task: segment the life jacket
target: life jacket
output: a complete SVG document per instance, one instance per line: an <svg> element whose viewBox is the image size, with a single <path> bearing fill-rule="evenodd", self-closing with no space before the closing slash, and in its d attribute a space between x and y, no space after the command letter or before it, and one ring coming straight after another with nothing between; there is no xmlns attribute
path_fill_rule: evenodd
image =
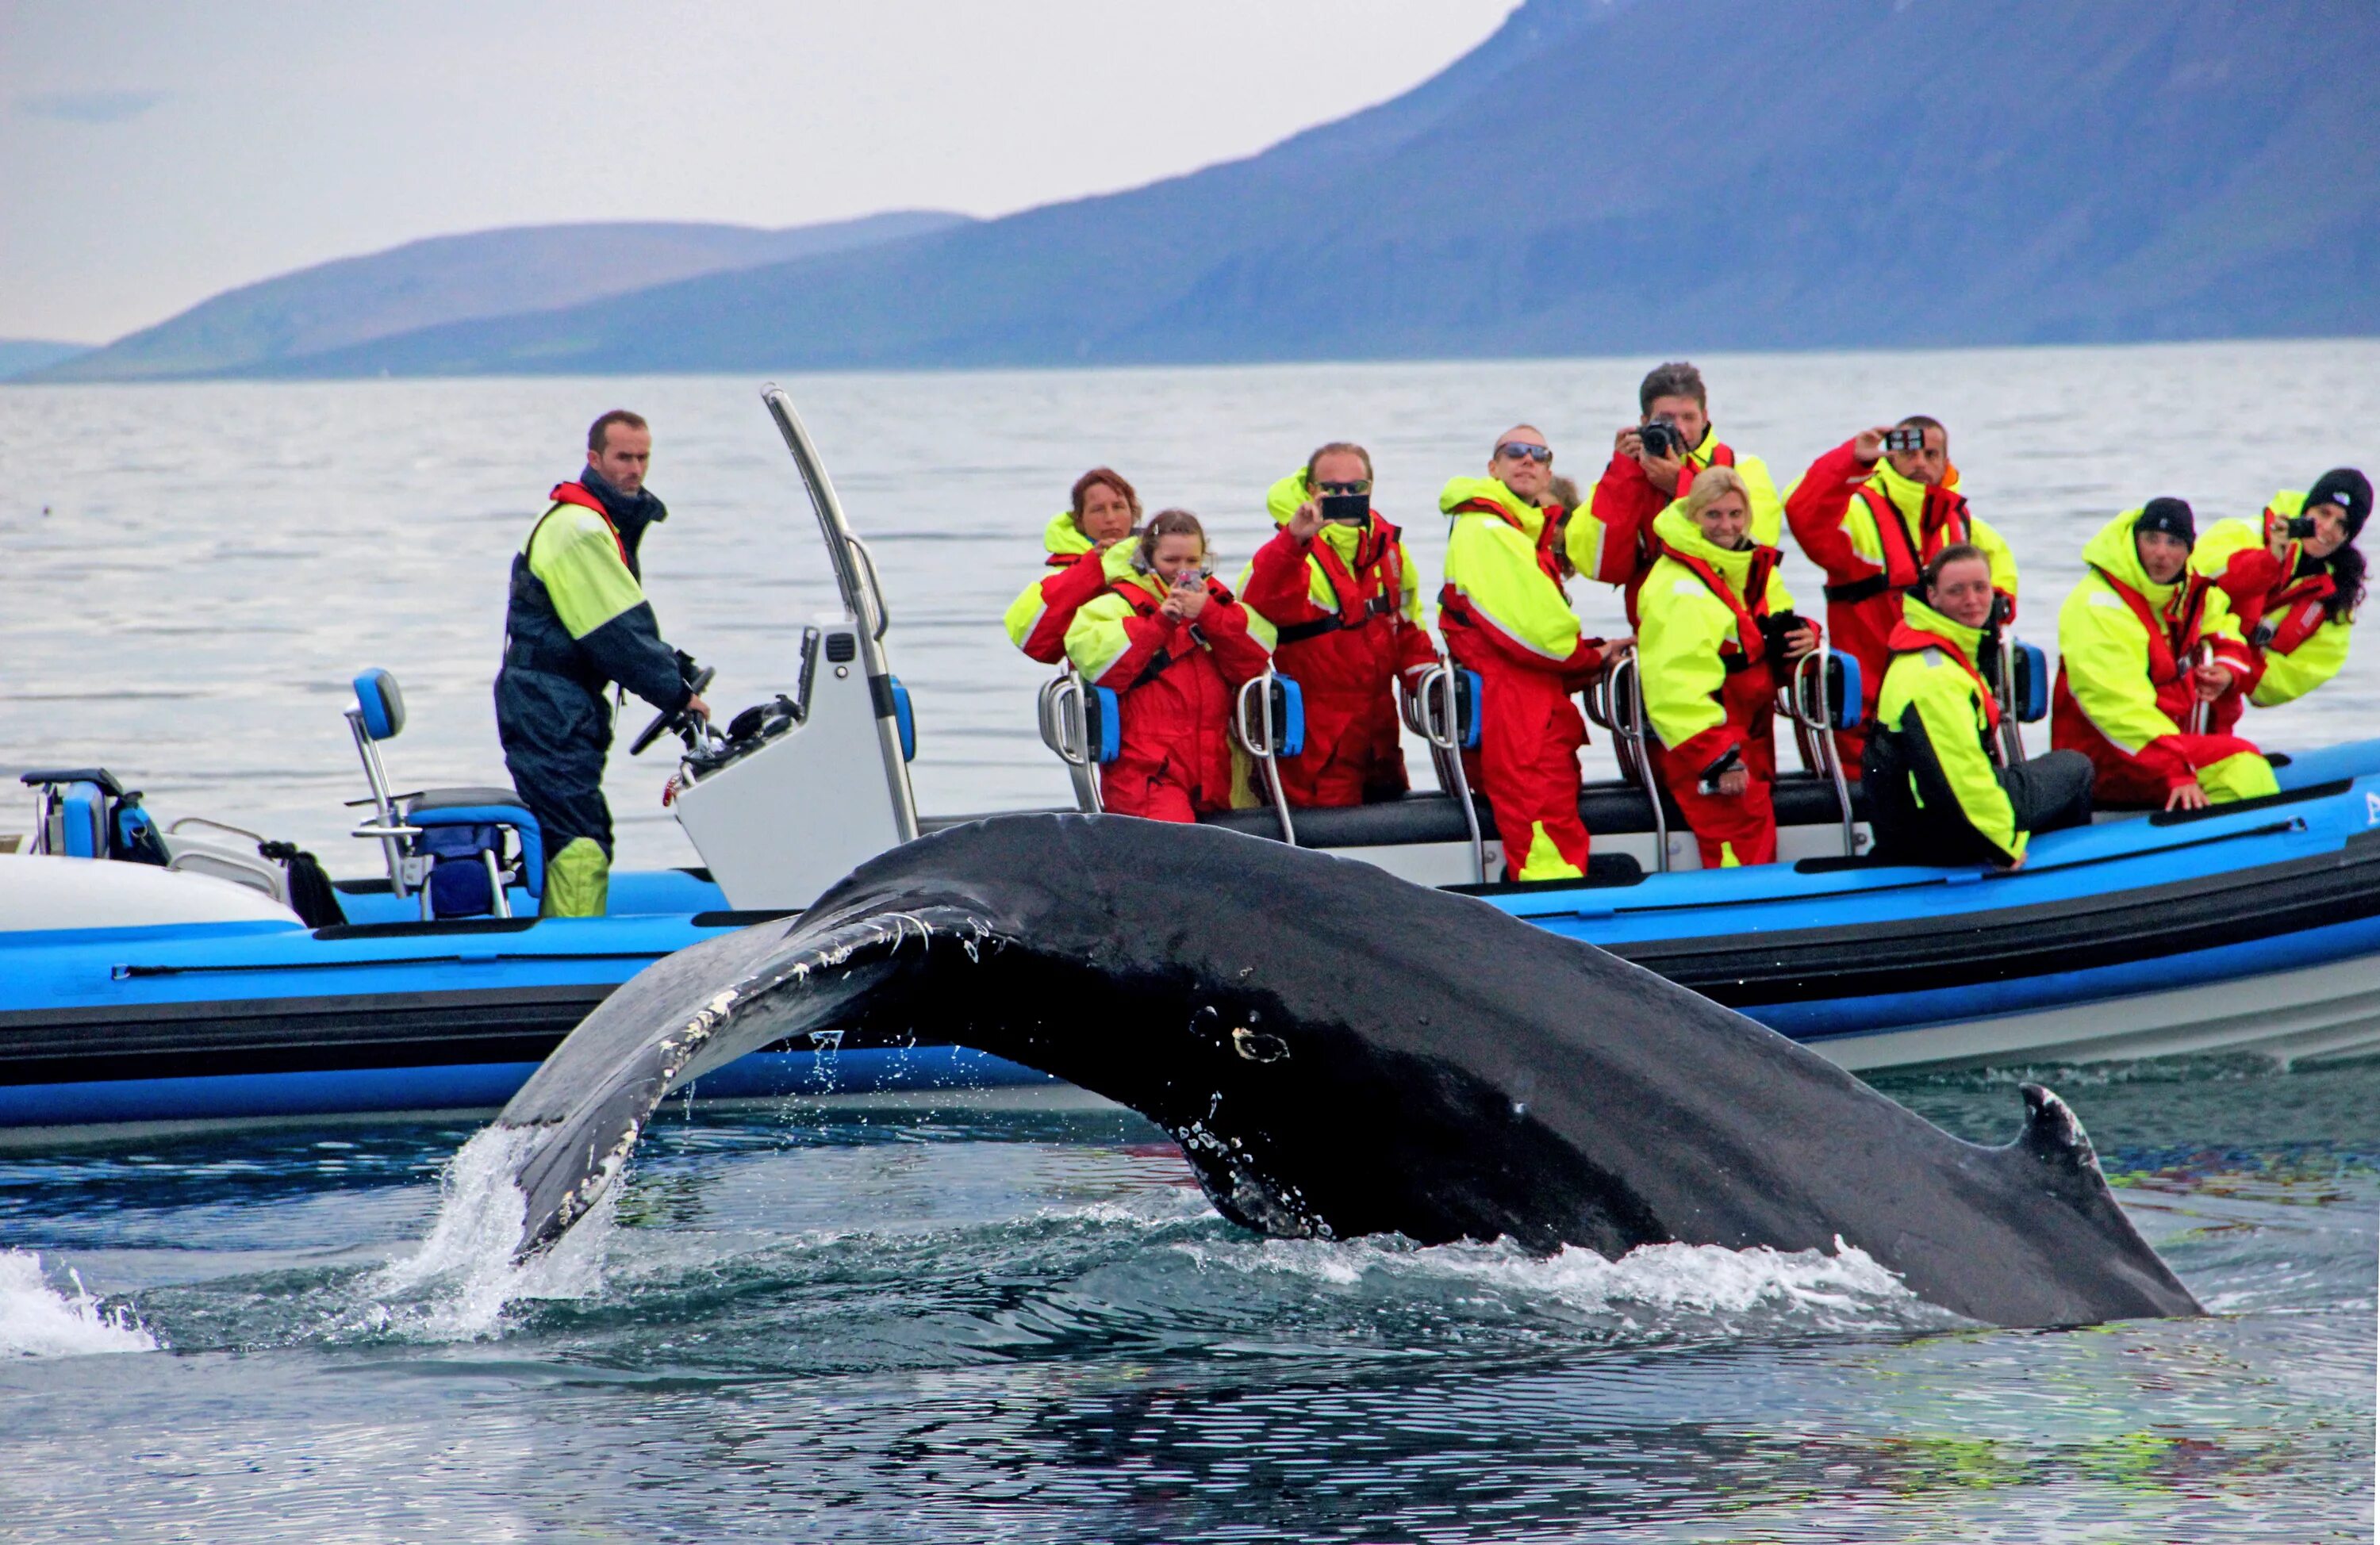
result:
<svg viewBox="0 0 2380 1545"><path fill-rule="evenodd" d="M1765 658L1766 640L1758 622L1767 615L1767 582L1780 556L1778 549L1762 546L1754 549L1745 585L1754 599L1748 604L1709 562L1656 539L1658 553L1689 571L1734 614L1737 635L1737 652L1731 655L1721 648L1722 668L1730 675L1758 664Z"/></svg>
<svg viewBox="0 0 2380 1545"><path fill-rule="evenodd" d="M1849 606L1888 592L1904 593L1916 587L1923 567L1944 549L1971 540L1965 499L1938 486L1926 486L1920 512L1919 546L1912 549L1904 519L1888 492L1871 483L1863 483L1855 493L1867 506L1876 524L1884 561L1877 574L1823 588L1828 601Z"/></svg>
<svg viewBox="0 0 2380 1545"><path fill-rule="evenodd" d="M1962 649L1954 641L1929 631L1917 628L1905 621L1896 624L1888 645L1892 656L1918 654L1927 649L1938 649L1957 664L1975 686L1990 734L1997 734L2001 725L2001 710L1995 692Z"/></svg>
<svg viewBox="0 0 2380 1545"><path fill-rule="evenodd" d="M1292 645L1342 630L1360 630L1376 618L1396 612L1402 601L1403 577L1401 556L1401 530L1375 513L1356 549L1356 563L1352 570L1330 543L1318 537L1309 546L1309 560L1322 570L1339 604L1338 613L1277 629L1277 644Z"/></svg>
<svg viewBox="0 0 2380 1545"><path fill-rule="evenodd" d="M1147 586L1129 575L1111 580L1106 590L1124 598L1137 618L1147 619L1158 617L1161 610L1164 600L1150 594ZM1189 655L1177 657L1161 650L1156 654L1133 681L1120 689L1120 694L1127 693L1159 679L1170 669L1191 658ZM1229 588L1210 575L1205 581L1210 601L1232 604L1234 598Z"/></svg>
<svg viewBox="0 0 2380 1545"><path fill-rule="evenodd" d="M2177 614L2162 620L2144 596L2095 563L2092 568L2127 606L2148 637L2149 680L2161 690L2183 682L2192 668L2191 658L2199 644L2208 581L2186 571L2177 585Z"/></svg>
<svg viewBox="0 0 2380 1545"><path fill-rule="evenodd" d="M1561 505L1550 504L1538 507L1544 517L1537 533L1532 538L1538 567L1568 600L1560 562L1561 525L1568 513ZM1526 537L1526 528L1502 505L1492 500L1473 498L1445 512L1451 516L1470 513L1489 513ZM1451 583L1441 594L1451 594Z"/></svg>
<svg viewBox="0 0 2380 1545"><path fill-rule="evenodd" d="M550 507L534 525L528 538L513 556L509 578L504 664L571 679L591 696L601 698L610 679L568 633L547 586L531 568L530 554L545 523L565 509L576 507L594 512L602 521L630 574L641 581L636 549L627 542L599 496L575 481L558 484L550 491Z"/></svg>

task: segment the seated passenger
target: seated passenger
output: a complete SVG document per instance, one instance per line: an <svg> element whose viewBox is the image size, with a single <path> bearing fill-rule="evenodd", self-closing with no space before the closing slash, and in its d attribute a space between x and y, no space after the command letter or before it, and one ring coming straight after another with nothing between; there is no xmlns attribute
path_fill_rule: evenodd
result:
<svg viewBox="0 0 2380 1545"><path fill-rule="evenodd" d="M1584 637L1560 583L1553 535L1560 510L1541 505L1551 478L1552 453L1537 429L1524 424L1505 432L1491 453L1487 477L1452 478L1441 492L1439 508L1451 518L1439 622L1453 662L1479 672L1483 682L1479 750L1463 754L1466 775L1488 801L1501 842L1505 877L1525 881L1583 877L1590 839L1578 808L1582 782L1577 754L1585 742L1585 718L1571 694L1593 680L1602 665L1602 640Z"/></svg>
<svg viewBox="0 0 2380 1545"><path fill-rule="evenodd" d="M1970 543L1987 554L2005 622L2015 617L2018 572L2010 550L1997 532L1971 513L1948 454L1947 430L1937 419L1914 414L1889 429L1873 428L1818 458L1786 496L1785 513L1800 547L1825 573L1826 625L1832 646L1859 659L1864 691L1862 723L1873 718L1904 595L1917 585L1921 570L1951 546ZM1838 751L1846 768L1860 766L1862 730L1837 731ZM1895 431L1918 437L1918 446L1888 451L1886 441Z"/></svg>
<svg viewBox="0 0 2380 1545"><path fill-rule="evenodd" d="M1084 474L1073 486L1070 508L1052 517L1044 530L1047 573L1021 592L1004 615L1011 642L1029 658L1043 664L1056 664L1064 655L1067 632L1076 609L1122 573L1130 549L1124 539L1132 536L1141 515L1141 505L1131 484L1112 469L1099 466Z"/></svg>
<svg viewBox="0 0 2380 1545"><path fill-rule="evenodd" d="M2090 540L2082 554L2089 568L2059 610L2059 655L2052 713L2052 746L2082 752L2095 766L2095 799L2103 803L2147 804L2187 809L2277 792L2273 772L2252 743L2230 735L2189 731L2195 704L2215 702L2251 669L2250 657L2222 589L2187 571L2195 537L2193 513L2185 501L2162 497L2117 517Z"/></svg>
<svg viewBox="0 0 2380 1545"><path fill-rule="evenodd" d="M2324 474L2311 490L2277 492L2258 525L2240 520L2219 521L2192 551L2191 570L2220 585L2252 652L2249 669L2214 706L2212 728L2220 734L2233 731L2247 700L2266 708L2297 699L2333 678L2346 662L2352 623L2364 592L2365 562L2355 542L2373 508L2373 486L2359 470L2342 467Z"/></svg>
<svg viewBox="0 0 2380 1545"><path fill-rule="evenodd" d="M1419 620L1418 579L1397 529L1371 509L1372 466L1367 452L1352 442L1334 442L1316 450L1303 471L1275 483L1267 499L1280 530L1256 555L1240 580L1241 600L1260 642L1270 637L1275 669L1301 685L1305 720L1305 749L1277 764L1286 802L1294 806L1343 806L1396 797L1408 788L1394 685L1436 662L1436 648Z"/></svg>
<svg viewBox="0 0 2380 1545"><path fill-rule="evenodd" d="M1943 549L1922 570L1918 585L1904 597L1888 644L1888 662L1865 743L1862 775L1877 855L1898 863L1947 865L1986 863L2011 870L2023 864L2029 835L2089 823L2093 766L2087 756L2059 749L2007 768L1998 765L2001 707L1977 667L1979 647L1994 630L1998 573L1990 555L1977 544L1957 544Z"/></svg>
<svg viewBox="0 0 2380 1545"><path fill-rule="evenodd" d="M1661 549L1641 593L1640 669L1647 719L1666 748L1660 773L1694 833L1704 868L1773 863L1777 839L1771 791L1776 771L1772 725L1776 690L1788 680L1788 662L1817 646L1817 629L1791 611L1792 600L1776 573L1779 551L1753 539L1754 505L1745 481L1736 470L1718 466L1697 476L1687 497L1659 513L1652 526Z"/></svg>
<svg viewBox="0 0 2380 1545"><path fill-rule="evenodd" d="M1226 587L1208 575L1208 544L1196 516L1179 509L1160 512L1128 548L1124 573L1076 610L1065 639L1067 654L1087 681L1119 694L1120 754L1100 767L1101 804L1112 813L1182 822L1231 806L1232 767L1228 726L1234 689L1267 668L1266 650L1250 634L1247 615Z"/></svg>
<svg viewBox="0 0 2380 1545"><path fill-rule="evenodd" d="M1631 625L1639 622L1638 595L1659 554L1652 528L1655 517L1674 501L1686 497L1699 473L1710 466L1731 468L1741 476L1751 501L1753 540L1774 549L1781 539L1782 506L1764 461L1741 453L1717 439L1708 416L1706 387L1697 368L1686 362L1658 366L1640 384L1640 421L1617 434L1614 455L1584 506L1571 514L1562 539L1570 567L1581 577L1621 586Z"/></svg>

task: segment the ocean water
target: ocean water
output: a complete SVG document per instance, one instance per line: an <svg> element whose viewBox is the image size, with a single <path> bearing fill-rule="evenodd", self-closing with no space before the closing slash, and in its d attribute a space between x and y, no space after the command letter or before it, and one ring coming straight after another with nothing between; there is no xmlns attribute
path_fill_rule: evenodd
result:
<svg viewBox="0 0 2380 1545"><path fill-rule="evenodd" d="M668 1108L605 1212L531 1268L504 1261L514 1214L471 1121L315 1123L0 1154L0 1537L42 1539L974 1539L2344 1540L2372 1537L2380 1195L2380 1063L2297 1069L2219 1060L2042 1070L2089 1126L2127 1210L2212 1311L2209 1318L2042 1334L1972 1327L1916 1300L1865 1256L1658 1249L1627 1257L1256 1240L1214 1216L1163 1134L1125 1112L1064 1094ZM488 705L507 560L596 411L626 403L656 420L655 487L676 512L647 546L649 583L670 634L720 669L722 708L789 685L792 636L831 595L805 506L750 380L674 379L0 390L0 766L104 762L170 817L200 812L310 843L340 873L371 867L339 803L362 791L340 711L355 670L383 664L406 682L413 722L387 753L399 785L502 779ZM1262 536L1262 489L1322 438L1363 438L1427 573L1443 547L1433 492L1521 417L1546 428L1567 471L1591 478L1648 360L789 379L885 577L895 662L919 706L919 803L929 814L1062 803L1065 783L1029 727L1037 670L1006 648L996 616L1038 565L1038 531L1083 465L1113 462L1146 498L1209 515L1232 573ZM1854 428L1915 408L1945 417L1975 507L2015 542L2026 579L2021 630L2045 644L2082 540L2119 508L2180 492L2210 521L2339 463L2380 461L2380 344L1706 358L1721 432L1786 478ZM1886 1091L1961 1136L2005 1141L2020 1121L2013 1071L1882 1080ZM2307 703L2250 722L2277 746L2374 734L2380 654ZM615 754L611 787L627 864L697 862L657 803L667 765ZM1616 607L1582 589L1582 615L1617 632Z"/></svg>

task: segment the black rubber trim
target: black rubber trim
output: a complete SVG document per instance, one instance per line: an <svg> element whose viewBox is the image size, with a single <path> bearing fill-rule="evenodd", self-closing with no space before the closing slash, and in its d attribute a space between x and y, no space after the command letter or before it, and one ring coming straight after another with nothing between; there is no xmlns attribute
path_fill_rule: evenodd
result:
<svg viewBox="0 0 2380 1545"><path fill-rule="evenodd" d="M2348 843L2341 851L2096 897L1943 918L1776 932L1718 939L1657 940L1609 946L1610 951L1731 1007L1880 996L1983 984L2169 957L2380 915L2380 843Z"/></svg>
<svg viewBox="0 0 2380 1545"><path fill-rule="evenodd" d="M2152 827L2168 827L2312 800L2328 798L2348 791L2353 780L2343 779L2266 795L2191 810L2159 810L2149 815L2148 822Z"/></svg>
<svg viewBox="0 0 2380 1545"><path fill-rule="evenodd" d="M890 675L871 675L866 678L874 715L880 719L896 718L897 711Z"/></svg>
<svg viewBox="0 0 2380 1545"><path fill-rule="evenodd" d="M799 915L801 909L751 909L747 910L717 910L693 913L689 922L696 927L730 928L744 927Z"/></svg>
<svg viewBox="0 0 2380 1545"><path fill-rule="evenodd" d="M1642 884L1646 876L1639 862L1631 854L1590 854L1584 880L1577 878L1452 885L1438 887L1452 893L1475 896L1513 895L1582 888L1625 888Z"/></svg>
<svg viewBox="0 0 2380 1545"><path fill-rule="evenodd" d="M540 917L521 918L476 918L331 925L314 930L314 937L324 940L391 938L525 932L540 923Z"/></svg>

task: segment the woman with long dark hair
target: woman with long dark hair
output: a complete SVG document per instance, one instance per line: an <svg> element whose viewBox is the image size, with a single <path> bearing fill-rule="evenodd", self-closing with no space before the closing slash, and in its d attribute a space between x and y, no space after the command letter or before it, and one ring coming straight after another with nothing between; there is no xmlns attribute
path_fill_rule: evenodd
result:
<svg viewBox="0 0 2380 1545"><path fill-rule="evenodd" d="M2230 519L2216 524L2191 555L2191 570L2225 592L2252 654L2252 667L2213 706L2215 731L2231 733L2248 702L2267 708L2300 698L2337 675L2347 658L2351 626L2365 592L2366 562L2355 542L2373 508L2373 485L2353 467L2328 471L2307 491L2284 490L2273 496L2259 523Z"/></svg>

